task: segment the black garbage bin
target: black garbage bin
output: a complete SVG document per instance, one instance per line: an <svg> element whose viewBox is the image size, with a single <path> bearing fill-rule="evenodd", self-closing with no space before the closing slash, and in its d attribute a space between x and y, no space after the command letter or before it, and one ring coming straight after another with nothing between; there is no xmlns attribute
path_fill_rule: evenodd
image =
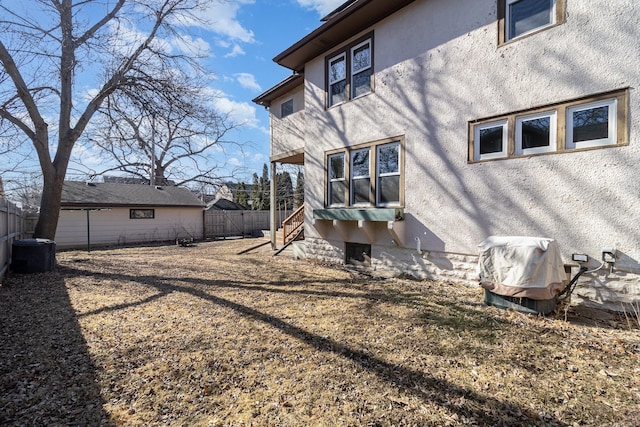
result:
<svg viewBox="0 0 640 427"><path fill-rule="evenodd" d="M53 271L55 268L55 242L48 239L33 238L29 239L24 239L13 242L12 247L12 258L11 269L17 273L33 273Z"/></svg>

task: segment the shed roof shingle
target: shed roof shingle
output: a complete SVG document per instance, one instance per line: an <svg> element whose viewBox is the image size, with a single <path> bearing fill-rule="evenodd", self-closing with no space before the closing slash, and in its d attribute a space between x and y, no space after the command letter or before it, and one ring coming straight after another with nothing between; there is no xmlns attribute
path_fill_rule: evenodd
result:
<svg viewBox="0 0 640 427"><path fill-rule="evenodd" d="M187 188L171 186L155 186L135 184L105 183L88 183L76 181L65 181L63 188L61 204L62 207L92 207L157 206L204 207L203 203Z"/></svg>

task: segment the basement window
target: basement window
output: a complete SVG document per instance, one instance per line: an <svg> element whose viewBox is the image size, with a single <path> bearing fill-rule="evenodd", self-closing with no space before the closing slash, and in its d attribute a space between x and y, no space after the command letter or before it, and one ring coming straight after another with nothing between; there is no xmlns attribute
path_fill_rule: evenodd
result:
<svg viewBox="0 0 640 427"><path fill-rule="evenodd" d="M367 244L363 244L346 242L345 245L345 264L359 266L363 267L367 267L371 266L371 245Z"/></svg>

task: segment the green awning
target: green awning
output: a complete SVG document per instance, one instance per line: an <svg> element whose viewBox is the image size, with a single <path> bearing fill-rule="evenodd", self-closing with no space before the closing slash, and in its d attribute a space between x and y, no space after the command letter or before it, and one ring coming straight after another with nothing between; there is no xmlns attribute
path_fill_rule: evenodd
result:
<svg viewBox="0 0 640 427"><path fill-rule="evenodd" d="M332 209L317 209L313 210L313 219L318 220L334 220L357 221L378 221L382 222L395 221L400 221L404 219L404 212L403 208L367 208L363 209L345 208L334 208Z"/></svg>

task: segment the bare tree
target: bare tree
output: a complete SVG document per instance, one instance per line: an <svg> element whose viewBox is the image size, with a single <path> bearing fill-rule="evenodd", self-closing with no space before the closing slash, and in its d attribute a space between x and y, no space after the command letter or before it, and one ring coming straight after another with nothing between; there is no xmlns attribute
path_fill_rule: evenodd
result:
<svg viewBox="0 0 640 427"><path fill-rule="evenodd" d="M44 180L39 220L35 230L35 237L54 238L59 216L62 187L73 148L104 101L117 92L134 92L138 89L150 92L161 89L173 70L197 66L197 58L173 53L164 46L163 40L177 37L180 26L198 21L199 11L206 0L114 0L110 2L91 0L23 0L19 2L0 2L0 138L4 144L18 139L32 142ZM92 85L96 90L87 90L87 84ZM78 83L83 78L84 87Z"/></svg>
<svg viewBox="0 0 640 427"><path fill-rule="evenodd" d="M23 210L29 212L37 212L41 201L40 173L32 173L20 174L17 179L12 180L10 189L12 198L20 202L20 204Z"/></svg>
<svg viewBox="0 0 640 427"><path fill-rule="evenodd" d="M95 130L89 134L89 143L101 149L107 163L115 165L97 172L95 176L115 171L124 172L131 176L135 176L155 185L165 185L170 182L176 185L195 184L218 184L223 177L215 173L221 169L222 151L226 145L234 143L224 139L228 132L236 126L225 115L218 113L211 105L211 100L204 95L207 91L193 80L181 75L174 75L160 91L155 90L149 93L116 92L107 99L100 110Z"/></svg>

